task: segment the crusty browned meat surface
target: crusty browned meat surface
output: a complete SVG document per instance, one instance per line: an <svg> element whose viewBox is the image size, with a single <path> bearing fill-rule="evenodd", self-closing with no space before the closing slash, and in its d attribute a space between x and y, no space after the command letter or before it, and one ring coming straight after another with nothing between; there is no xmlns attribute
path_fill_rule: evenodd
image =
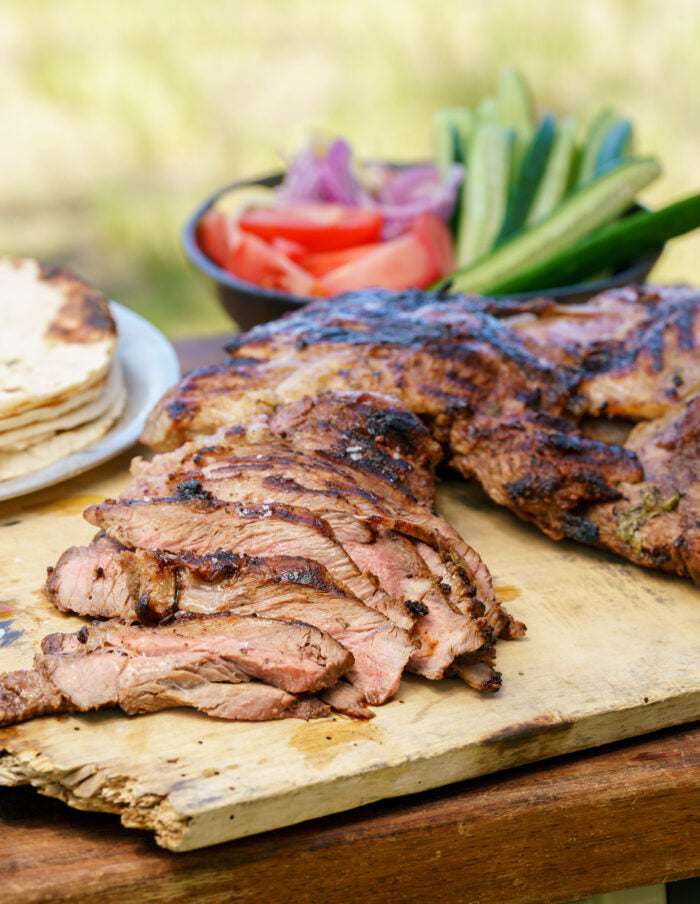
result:
<svg viewBox="0 0 700 904"><path fill-rule="evenodd" d="M237 339L230 348L232 359L229 364L193 372L164 397L150 418L143 435L144 442L158 449L174 448L187 439L214 433L219 427L243 422L267 406L311 397L327 391L344 392L354 390L383 393L397 398L429 424L438 442L446 441L454 419L480 403L519 409L533 401L549 410L562 411L568 402L572 376L533 355L512 331L465 299L443 301L416 291L396 294L378 291L360 293L306 307L301 313L255 329Z"/></svg>
<svg viewBox="0 0 700 904"><path fill-rule="evenodd" d="M21 670L0 675L0 726L9 725L43 715L72 710L75 708L52 683L47 677L35 670Z"/></svg>
<svg viewBox="0 0 700 904"><path fill-rule="evenodd" d="M615 499L619 482L641 479L641 470L632 452L589 440L576 427L585 402L575 391L580 377L575 370L536 355L510 327L484 311L474 299L437 297L418 292L392 293L369 291L311 305L298 314L250 331L231 343L231 363L189 375L160 403L146 427L143 440L157 448L170 448L189 438L213 433L227 423L252 418L266 408L330 390L364 389L396 396L428 425L436 440L450 448L453 464L467 476L476 478L493 498L557 538L572 537L587 542L596 542L596 528L579 513L586 503Z"/></svg>
<svg viewBox="0 0 700 904"><path fill-rule="evenodd" d="M700 389L700 292L686 287L629 287L599 295L585 304L563 306L554 304L538 311L536 317L522 318L510 324L535 354L576 368L583 376L577 391L585 400L589 414L625 417L634 420L657 418Z"/></svg>
<svg viewBox="0 0 700 904"><path fill-rule="evenodd" d="M114 619L85 626L75 634L54 634L45 638L32 670L3 675L0 699L0 724L8 724L47 712L86 710L118 706L128 713L148 712L176 706L191 706L224 719L256 720L297 716L305 718L328 714L326 705L304 694L332 687L352 662L351 654L322 632L305 624L227 613L208 615L180 614L156 628L135 627Z"/></svg>
<svg viewBox="0 0 700 904"><path fill-rule="evenodd" d="M639 423L632 431L625 444L638 455L644 469L644 480L635 484L620 484L620 500L592 507L586 515L599 529L601 546L616 552L638 564L686 576L700 584L700 395L696 395L657 420Z"/></svg>

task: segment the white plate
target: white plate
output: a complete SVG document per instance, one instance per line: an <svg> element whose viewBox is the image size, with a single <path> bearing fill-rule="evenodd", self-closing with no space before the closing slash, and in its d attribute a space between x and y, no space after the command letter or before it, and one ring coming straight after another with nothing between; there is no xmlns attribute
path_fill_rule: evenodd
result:
<svg viewBox="0 0 700 904"><path fill-rule="evenodd" d="M147 417L164 392L176 382L180 375L179 363L172 345L152 324L131 310L114 302L109 303L116 322L119 338L117 356L121 365L127 391L127 399L124 411L112 428L96 443L46 467L20 477L0 482L0 500L17 497L76 476L114 457L137 442Z"/></svg>

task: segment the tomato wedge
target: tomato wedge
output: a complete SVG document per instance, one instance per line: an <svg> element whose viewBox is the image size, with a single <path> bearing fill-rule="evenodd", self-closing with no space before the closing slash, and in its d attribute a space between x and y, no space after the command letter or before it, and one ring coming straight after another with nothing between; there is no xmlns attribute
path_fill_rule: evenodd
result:
<svg viewBox="0 0 700 904"><path fill-rule="evenodd" d="M383 220L381 213L377 209L362 207L350 207L333 203L310 202L302 204L265 208L252 208L243 213L238 222L238 226L247 233L251 233L270 243L277 238L283 238L299 244L311 252L331 251L358 245L376 242L379 238Z"/></svg>
<svg viewBox="0 0 700 904"><path fill-rule="evenodd" d="M254 235L239 232L232 245L225 262L225 269L238 278L266 288L276 289L297 295L306 296L313 294L316 281L312 276L278 250Z"/></svg>
<svg viewBox="0 0 700 904"><path fill-rule="evenodd" d="M364 253L320 277L317 292L329 296L369 287L380 287L397 290L408 288L426 288L438 278L450 272L453 266L453 249L452 240L447 226L435 214L427 213L418 217L409 231L395 239L372 246Z"/></svg>
<svg viewBox="0 0 700 904"><path fill-rule="evenodd" d="M397 238L381 244L374 250L328 273L319 279L319 288L323 295L331 296L363 288L378 287L397 290L413 287L422 289L438 278L435 266L424 244L414 235L409 232Z"/></svg>
<svg viewBox="0 0 700 904"><path fill-rule="evenodd" d="M222 212L211 208L202 217L197 225L196 234L197 243L202 251L216 264L223 267L225 264L229 248L229 228L226 218Z"/></svg>
<svg viewBox="0 0 700 904"><path fill-rule="evenodd" d="M453 272L456 268L453 239L448 227L442 219L429 211L420 215L413 221L410 230L424 245L428 251L439 273L437 278Z"/></svg>
<svg viewBox="0 0 700 904"><path fill-rule="evenodd" d="M320 277L345 264L354 261L366 254L383 246L383 243L372 243L354 246L334 251L314 252L305 253L296 259L299 265L315 276Z"/></svg>

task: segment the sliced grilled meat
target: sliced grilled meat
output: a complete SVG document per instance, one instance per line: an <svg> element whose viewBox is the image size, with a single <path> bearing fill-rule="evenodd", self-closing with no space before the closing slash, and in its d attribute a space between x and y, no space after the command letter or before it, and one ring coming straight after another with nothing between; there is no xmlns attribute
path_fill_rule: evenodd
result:
<svg viewBox="0 0 700 904"><path fill-rule="evenodd" d="M328 512L323 520L307 508L255 501L224 504L200 484L200 498L183 502L181 496L152 502L106 503L89 510L85 517L104 528L126 545L177 552L191 550L197 553L215 552L219 548L255 555L290 553L290 543L314 543L309 552L369 606L382 612L403 628L410 619L412 635L420 645L410 657L410 668L430 678L439 678L457 655L479 649L489 641L485 622L467 617L455 609L436 586L427 568L410 541L390 529L382 529L347 514ZM368 598L356 592L353 584L370 593ZM375 589L374 578L384 590L383 594ZM223 482L235 492L236 482Z"/></svg>
<svg viewBox="0 0 700 904"><path fill-rule="evenodd" d="M318 563L297 557L252 558L220 550L205 556L128 550L111 540L112 548L111 573L121 572L121 583L130 589L120 614L127 619L150 617L179 610L202 613L233 611L239 614L258 614L282 620L298 620L323 630L353 654L355 662L346 672L346 676L370 704L381 704L394 694L414 645L407 633L380 613L369 608L331 578L330 574ZM72 557L81 562L89 560L91 553L105 563L104 538L100 536L90 547L74 548L63 555L51 577L49 595L62 609L72 609L71 602L92 599L87 608L103 609L98 591L105 585L93 581L91 567L82 568L81 573L89 578L84 586L67 601L60 595L64 585L61 572L72 570Z"/></svg>
<svg viewBox="0 0 700 904"><path fill-rule="evenodd" d="M401 603L382 592L373 578L361 572L336 539L326 521L303 509L271 502L259 506L219 502L205 494L194 498L173 497L148 500L109 501L85 510L86 519L107 532L125 546L170 552L203 555L222 549L235 553L258 557L285 555L300 555L318 562L365 604L385 614L398 626L410 630L415 618Z"/></svg>
<svg viewBox="0 0 700 904"><path fill-rule="evenodd" d="M279 407L271 418L257 418L249 428L235 427L200 447L192 442L178 452L159 455L150 463L137 460L132 466L136 479L125 492L125 497L168 495L188 473L191 478L233 476L243 467L267 474L269 494L276 495L276 477L345 499L358 514L392 516L402 521L401 531L433 547L443 562L437 572L429 562L432 572L441 578L448 572L454 577L447 582L454 594L478 599L485 605L490 628L496 634L519 636L524 630L496 602L488 570L477 554L446 521L425 505L420 504L407 486L402 472L396 468L367 468L348 457L333 456L326 449L331 443L325 435L316 431L313 419L306 420L306 412L313 409L312 399ZM327 394L314 400L330 421L342 407L347 394ZM346 446L354 457L375 436L365 431L361 444ZM362 405L366 407L371 400L379 397L361 394ZM357 425L355 436L371 422L367 415L363 425Z"/></svg>
<svg viewBox="0 0 700 904"><path fill-rule="evenodd" d="M134 586L131 582L131 573L124 563L131 554L118 542L108 537L102 532L87 547L71 547L62 554L55 567L49 567L45 591L50 600L62 611L97 617L119 617L130 619L135 615ZM168 607L154 615L156 620L163 617L172 610ZM137 606L141 593L140 588L135 598ZM174 595L174 586L170 595Z"/></svg>
<svg viewBox="0 0 700 904"><path fill-rule="evenodd" d="M261 505L271 498L290 504L295 504L322 517L331 527L335 536L361 570L373 574L388 594L402 600L416 600L429 605L430 617L422 618L417 626L417 636L425 637L437 663L441 646L447 651L459 647L464 636L471 649L477 634L467 639L460 619L454 619L454 608L469 618L483 614L484 606L476 602L463 581L454 596L451 583L438 586L413 542L402 535L403 521L397 521L378 500L346 481L338 483L312 464L294 461L285 456L255 453L247 458L239 458L229 465L206 470L199 482L203 492L210 493L215 499ZM439 559L443 554L442 572L454 566L455 552L442 553L447 544L442 536L435 537L429 529L428 535L438 548L432 554ZM452 626L451 631L436 633L430 625L440 610ZM165 488L172 491L174 480Z"/></svg>
<svg viewBox="0 0 700 904"><path fill-rule="evenodd" d="M334 710L352 718L366 720L374 718L374 713L366 705L365 697L356 686L341 679L337 684L320 692L319 697Z"/></svg>
<svg viewBox="0 0 700 904"><path fill-rule="evenodd" d="M117 705L129 713L148 712L176 706L192 706L220 718L254 720L298 716L305 718L327 714L327 707L314 698L294 696L332 686L352 663L352 656L326 634L307 625L223 613L212 615L180 614L167 625L154 628L134 627L118 620L95 622L74 634L54 634L43 639L41 653L35 658L35 670L3 675L0 702L0 725L21 721L41 712L82 711Z"/></svg>

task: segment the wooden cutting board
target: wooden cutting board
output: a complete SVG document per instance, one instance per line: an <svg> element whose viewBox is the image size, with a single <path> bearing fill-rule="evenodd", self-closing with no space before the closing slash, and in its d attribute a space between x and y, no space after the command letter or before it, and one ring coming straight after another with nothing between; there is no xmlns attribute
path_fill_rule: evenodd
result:
<svg viewBox="0 0 700 904"><path fill-rule="evenodd" d="M479 490L455 480L439 488L439 508L488 562L501 598L529 627L525 640L498 643L498 664L504 675L504 689L497 695L478 695L460 682L405 678L395 701L376 710L376 719L364 724L335 717L307 723L295 720L255 724L221 722L185 709L129 718L113 711L47 717L0 731L0 785L29 783L77 808L118 812L124 825L154 830L158 843L173 850L189 850L362 805L378 799L406 794L700 718L700 596L690 582L646 571L595 550L552 541L489 502ZM39 638L49 632L75 630L83 620L56 613L40 593L46 569L68 545L88 542L95 530L79 517L84 507L116 493L127 483L128 456L71 482L0 506L0 671L29 667Z"/></svg>

